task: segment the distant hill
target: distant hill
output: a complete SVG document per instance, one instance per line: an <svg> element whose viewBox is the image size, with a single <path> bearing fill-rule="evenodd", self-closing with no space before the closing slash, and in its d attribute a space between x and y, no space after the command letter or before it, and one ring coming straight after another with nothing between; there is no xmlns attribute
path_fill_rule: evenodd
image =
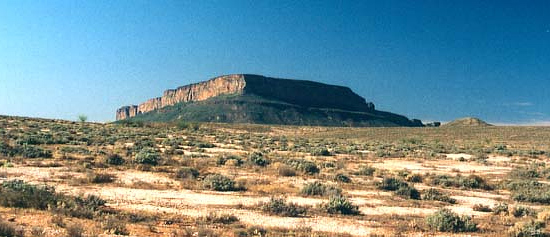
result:
<svg viewBox="0 0 550 237"><path fill-rule="evenodd" d="M478 118L470 117L465 117L467 118L463 118L457 119L451 122L441 125L444 127L475 127L494 126Z"/></svg>
<svg viewBox="0 0 550 237"><path fill-rule="evenodd" d="M303 125L336 126L423 126L420 120L410 120L404 116L392 113L376 110L374 104L369 102L346 87L326 84L311 81L282 79L246 74L236 74L217 77L210 80L165 91L162 97L153 98L139 105L124 106L117 110L116 116L117 120L161 121L165 122L178 120L204 122L249 123L268 124Z"/></svg>

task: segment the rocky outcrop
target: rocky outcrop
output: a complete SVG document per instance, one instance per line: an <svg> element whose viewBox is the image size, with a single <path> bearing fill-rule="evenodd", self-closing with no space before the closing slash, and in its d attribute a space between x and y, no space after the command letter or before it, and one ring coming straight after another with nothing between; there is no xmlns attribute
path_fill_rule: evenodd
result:
<svg viewBox="0 0 550 237"><path fill-rule="evenodd" d="M271 78L257 75L241 74L233 74L214 78L210 80L165 91L161 97L150 99L143 103L138 105L125 106L118 109L116 113L116 119L121 120L183 102L203 101L213 97L229 94L250 94L287 103L306 108L323 108L362 112L369 111L373 111L375 108L373 103L367 103L364 98L356 94L350 89L346 87L331 85L310 81Z"/></svg>
<svg viewBox="0 0 550 237"><path fill-rule="evenodd" d="M125 106L118 109L116 113L116 120L121 120L133 117L139 114L148 112L176 104L181 102L200 101L213 97L226 94L242 93L245 85L245 82L242 75L228 75L226 76L220 76L207 81L180 87L176 89L166 90L161 97L150 99L143 103L138 105Z"/></svg>
<svg viewBox="0 0 550 237"><path fill-rule="evenodd" d="M478 118L472 117L466 117L464 118L457 119L455 120L450 122L443 125L443 127L481 127L494 126Z"/></svg>

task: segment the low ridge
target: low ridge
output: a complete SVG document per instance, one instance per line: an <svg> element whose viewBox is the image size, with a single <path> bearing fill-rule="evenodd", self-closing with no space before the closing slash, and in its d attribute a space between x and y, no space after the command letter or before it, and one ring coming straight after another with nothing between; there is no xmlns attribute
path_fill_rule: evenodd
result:
<svg viewBox="0 0 550 237"><path fill-rule="evenodd" d="M478 118L472 117L466 117L464 118L460 118L445 124L442 126L449 127L475 127L494 126Z"/></svg>
<svg viewBox="0 0 550 237"><path fill-rule="evenodd" d="M129 119L147 121L166 121L181 120L207 122L251 123L272 124L337 126L423 126L419 120L410 120L403 116L387 112L377 111L373 103L367 101L347 87L325 84L312 81L272 78L258 75L244 74L232 74L213 78L203 82L188 85L164 92L163 96L151 99L141 104L121 107L116 113L116 120Z"/></svg>

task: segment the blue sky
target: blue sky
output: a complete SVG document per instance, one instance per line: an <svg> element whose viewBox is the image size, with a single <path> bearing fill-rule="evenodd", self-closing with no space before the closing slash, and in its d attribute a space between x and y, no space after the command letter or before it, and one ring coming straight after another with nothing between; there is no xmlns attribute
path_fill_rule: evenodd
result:
<svg viewBox="0 0 550 237"><path fill-rule="evenodd" d="M305 79L348 86L381 109L424 120L448 121L458 117L476 116L491 122L506 124L550 124L550 4L546 1L286 1L228 1L160 1L119 0L115 1L46 1L0 0L0 114L76 120L78 114L86 114L92 121L113 121L117 107L139 103L149 98L160 96L164 90L224 74L239 73L252 73L285 78Z"/></svg>

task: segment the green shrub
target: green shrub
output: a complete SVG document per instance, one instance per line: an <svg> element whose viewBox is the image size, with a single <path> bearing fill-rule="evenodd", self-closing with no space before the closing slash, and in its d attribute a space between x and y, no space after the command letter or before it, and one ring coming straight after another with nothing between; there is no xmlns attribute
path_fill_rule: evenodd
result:
<svg viewBox="0 0 550 237"><path fill-rule="evenodd" d="M542 184L535 180L519 180L510 182L506 186L506 188L511 191L511 196L512 200L523 202L528 202L546 204L550 204L550 186L546 184Z"/></svg>
<svg viewBox="0 0 550 237"><path fill-rule="evenodd" d="M336 174L334 178L334 181L339 182L347 183L351 183L351 179L347 176L343 174L339 173L340 174Z"/></svg>
<svg viewBox="0 0 550 237"><path fill-rule="evenodd" d="M199 148L214 148L215 146L214 144L205 142L200 142L202 143L196 143L195 146Z"/></svg>
<svg viewBox="0 0 550 237"><path fill-rule="evenodd" d="M425 190L422 196L422 199L425 200L433 200L445 202L453 204L456 203L456 199L454 199L436 189L432 188Z"/></svg>
<svg viewBox="0 0 550 237"><path fill-rule="evenodd" d="M471 208L475 211L482 212L492 212L493 210L487 205L480 204L476 204Z"/></svg>
<svg viewBox="0 0 550 237"><path fill-rule="evenodd" d="M308 196L327 196L340 195L343 191L339 188L332 186L325 185L317 181L314 181L316 182L306 184L301 190L301 194Z"/></svg>
<svg viewBox="0 0 550 237"><path fill-rule="evenodd" d="M319 173L320 170L314 162L303 159L292 159L287 161L287 164L293 167L297 170L301 171L307 174L314 174Z"/></svg>
<svg viewBox="0 0 550 237"><path fill-rule="evenodd" d="M373 176L373 175L376 170L377 169L371 166L362 166L356 173L357 175L368 176Z"/></svg>
<svg viewBox="0 0 550 237"><path fill-rule="evenodd" d="M515 217L533 216L537 215L536 214L536 211L533 209L528 207L522 206L516 206L512 209L511 214Z"/></svg>
<svg viewBox="0 0 550 237"><path fill-rule="evenodd" d="M15 155L16 151L14 148L13 148L8 144L2 141L0 141L0 155L5 156L11 157L11 156Z"/></svg>
<svg viewBox="0 0 550 237"><path fill-rule="evenodd" d="M140 151L140 152L136 154L134 161L139 164L156 165L158 164L161 158L160 154L158 152L151 148L145 148Z"/></svg>
<svg viewBox="0 0 550 237"><path fill-rule="evenodd" d="M231 179L225 176L218 174L212 174L207 176L206 176L204 180L203 181L203 186L207 189L213 190L216 191L238 191L244 189L240 187L237 187L236 182Z"/></svg>
<svg viewBox="0 0 550 237"><path fill-rule="evenodd" d="M128 231L124 222L114 217L107 217L102 223L102 229L107 233L105 234L118 235L129 235L129 231Z"/></svg>
<svg viewBox="0 0 550 237"><path fill-rule="evenodd" d="M200 174L199 171L194 168L190 167L182 167L176 171L176 177L180 179L193 179L197 178Z"/></svg>
<svg viewBox="0 0 550 237"><path fill-rule="evenodd" d="M498 203L497 205L496 203L492 209L493 214L497 215L501 215L502 214L507 215L509 211L509 209L508 204L504 203Z"/></svg>
<svg viewBox="0 0 550 237"><path fill-rule="evenodd" d="M329 202L322 205L323 208L327 213L334 214L352 215L356 215L360 214L358 206L352 204L350 200L345 197L340 195L334 195L329 198Z"/></svg>
<svg viewBox="0 0 550 237"><path fill-rule="evenodd" d="M270 163L268 159L264 157L263 153L258 152L254 152L249 156L249 160L252 164L263 167L267 166Z"/></svg>
<svg viewBox="0 0 550 237"><path fill-rule="evenodd" d="M432 185L436 185L444 187L451 187L471 189L478 189L491 190L494 188L486 182L482 177L475 175L471 175L466 177L459 175L454 176L444 175L438 175L431 178L429 184Z"/></svg>
<svg viewBox="0 0 550 237"><path fill-rule="evenodd" d="M545 237L549 236L549 234L545 232L545 226L546 226L544 222L533 220L532 220L525 222L521 222L515 223L515 225L514 226L510 228L509 233L508 231L509 236L518 237Z"/></svg>
<svg viewBox="0 0 550 237"><path fill-rule="evenodd" d="M0 220L0 236L5 237L16 237L16 228L11 224Z"/></svg>
<svg viewBox="0 0 550 237"><path fill-rule="evenodd" d="M21 180L11 180L9 181L5 181L0 187L0 205L5 207L28 208L33 208L43 210L47 209L49 205L56 204L58 198L53 188L48 186L39 186L28 184Z"/></svg>
<svg viewBox="0 0 550 237"><path fill-rule="evenodd" d="M101 212L101 207L104 207L105 201L96 196L90 195L84 198L78 197L67 196L60 194L56 194L53 188L48 186L39 186L26 183L20 180L11 180L3 183L0 187L0 205L5 207L32 208L42 210L48 209L74 217L91 218L97 213Z"/></svg>
<svg viewBox="0 0 550 237"><path fill-rule="evenodd" d="M428 227L433 230L445 232L472 232L477 231L477 224L473 223L470 217L464 216L459 216L451 211L447 209L441 209L430 216L426 217L425 221Z"/></svg>
<svg viewBox="0 0 550 237"><path fill-rule="evenodd" d="M261 203L260 204L262 211L272 214L282 216L293 217L304 216L307 211L307 207L302 207L296 204L292 203L287 203L285 198L281 198L271 197L269 202Z"/></svg>
<svg viewBox="0 0 550 237"><path fill-rule="evenodd" d="M16 148L18 153L20 154L25 158L50 158L52 157L52 153L50 150L46 150L38 146L36 146L24 144L25 145L19 146Z"/></svg>
<svg viewBox="0 0 550 237"><path fill-rule="evenodd" d="M239 221L239 218L233 215L229 214L221 214L213 212L211 212L203 218L204 220L205 221L212 224L231 224Z"/></svg>
<svg viewBox="0 0 550 237"><path fill-rule="evenodd" d="M217 161L217 165L225 165L227 161L233 161L233 164L237 166L239 166L243 164L241 157L233 155L227 156L223 155L225 156L222 156L218 157Z"/></svg>
<svg viewBox="0 0 550 237"><path fill-rule="evenodd" d="M412 174L407 177L407 181L409 182L416 183L422 183L423 181L423 176L419 174Z"/></svg>
<svg viewBox="0 0 550 237"><path fill-rule="evenodd" d="M296 176L296 171L291 167L286 165L282 165L278 167L278 174L281 176L285 177L289 177Z"/></svg>
<svg viewBox="0 0 550 237"><path fill-rule="evenodd" d="M378 183L377 186L380 189L390 191L395 191L399 189L400 187L404 186L408 186L408 184L404 181L400 179L393 177L384 177L381 183Z"/></svg>
<svg viewBox="0 0 550 237"><path fill-rule="evenodd" d="M411 186L405 185L407 186L401 186L394 192L398 195L402 197L411 199L420 200L421 196L419 191L415 188Z"/></svg>
<svg viewBox="0 0 550 237"><path fill-rule="evenodd" d="M111 174L107 173L97 172L88 172L86 178L86 180L90 183L97 183L95 184L104 183L110 183L114 182L115 178L115 176Z"/></svg>
<svg viewBox="0 0 550 237"><path fill-rule="evenodd" d="M124 160L120 155L116 154L110 154L106 157L105 161L107 164L112 165L120 165L124 164L125 161Z"/></svg>
<svg viewBox="0 0 550 237"><path fill-rule="evenodd" d="M67 236L72 237L80 237L84 236L84 228L79 224L75 224L71 225L66 228L67 232Z"/></svg>
<svg viewBox="0 0 550 237"><path fill-rule="evenodd" d="M312 152L312 155L315 156L330 156L332 155L330 151L329 150L325 148L320 148L322 149L318 149Z"/></svg>

